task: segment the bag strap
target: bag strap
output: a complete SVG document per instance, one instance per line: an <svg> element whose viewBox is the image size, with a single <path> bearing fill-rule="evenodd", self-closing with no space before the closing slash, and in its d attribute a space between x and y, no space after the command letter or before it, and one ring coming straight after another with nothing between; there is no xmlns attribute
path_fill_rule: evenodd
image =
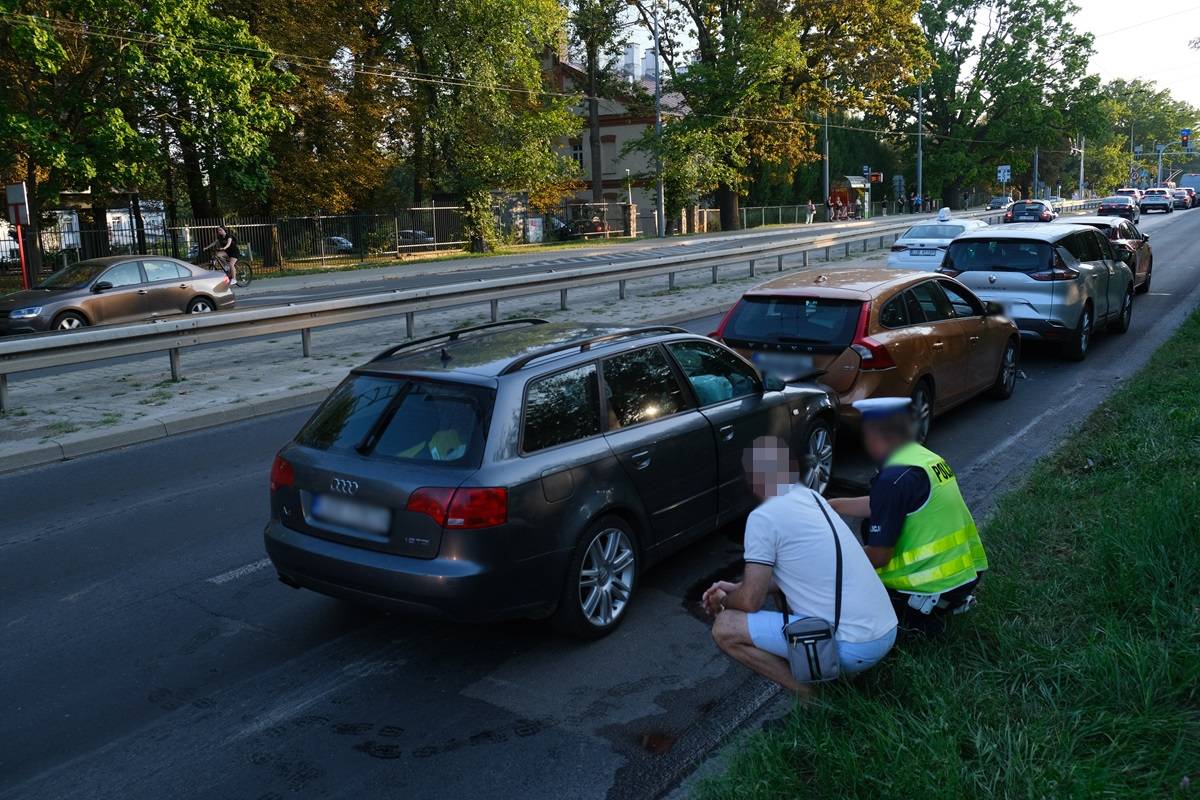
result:
<svg viewBox="0 0 1200 800"><path fill-rule="evenodd" d="M839 537L833 522L825 508L824 502L819 494L813 491L814 498L829 526L834 539L836 555L835 590L835 612L833 624L834 633L839 628L842 603L843 557Z"/></svg>

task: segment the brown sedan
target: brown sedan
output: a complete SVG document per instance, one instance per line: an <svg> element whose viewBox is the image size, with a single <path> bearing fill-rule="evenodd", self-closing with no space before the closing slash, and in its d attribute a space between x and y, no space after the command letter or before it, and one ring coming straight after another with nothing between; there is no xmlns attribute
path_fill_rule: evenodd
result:
<svg viewBox="0 0 1200 800"><path fill-rule="evenodd" d="M203 313L234 307L235 301L227 276L222 272L191 265L173 258L154 256L116 256L80 261L53 274L32 289L0 296L0 335L74 329L91 325L122 323L151 320L177 314Z"/></svg>
<svg viewBox="0 0 1200 800"><path fill-rule="evenodd" d="M819 272L807 271L768 282L749 290L727 314L713 336L750 358L764 371L785 377L823 370L822 381L839 394L842 422L856 425L859 413L850 404L861 399L886 396L912 396L922 441L927 434L932 417L986 391L1001 399L1011 396L1015 386L1020 344L1018 329L994 304L985 304L957 280L925 272L856 268Z"/></svg>

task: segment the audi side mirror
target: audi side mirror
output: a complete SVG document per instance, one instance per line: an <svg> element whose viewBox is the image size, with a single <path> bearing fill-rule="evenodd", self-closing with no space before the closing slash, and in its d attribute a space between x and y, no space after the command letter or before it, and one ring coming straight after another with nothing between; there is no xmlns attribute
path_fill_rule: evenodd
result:
<svg viewBox="0 0 1200 800"><path fill-rule="evenodd" d="M93 293L101 293L114 288L110 281L100 281L93 285L92 290Z"/></svg>

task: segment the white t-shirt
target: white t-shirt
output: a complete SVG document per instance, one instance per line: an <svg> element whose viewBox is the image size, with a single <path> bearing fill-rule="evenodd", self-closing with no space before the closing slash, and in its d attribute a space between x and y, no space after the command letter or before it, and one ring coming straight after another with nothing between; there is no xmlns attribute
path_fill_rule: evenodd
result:
<svg viewBox="0 0 1200 800"><path fill-rule="evenodd" d="M748 516L745 531L745 562L772 566L774 580L786 598L792 616L812 616L834 622L836 551L829 525L817 504L818 494L800 485L787 493L766 500ZM842 608L840 625L835 637L840 641L859 643L881 638L897 625L897 618L885 589L870 563L861 545L838 515L821 499L822 503L838 534L843 557Z"/></svg>

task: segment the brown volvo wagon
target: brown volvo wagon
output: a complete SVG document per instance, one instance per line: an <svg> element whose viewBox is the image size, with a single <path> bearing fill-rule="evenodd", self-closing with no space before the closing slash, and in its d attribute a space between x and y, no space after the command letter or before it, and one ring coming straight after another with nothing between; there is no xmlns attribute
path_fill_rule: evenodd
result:
<svg viewBox="0 0 1200 800"><path fill-rule="evenodd" d="M1020 347L1019 330L997 304L986 304L955 279L923 272L868 268L848 268L820 272L807 271L769 281L746 292L726 315L712 336L740 352L764 371L783 377L823 370L821 380L839 395L841 422L855 426L859 418L852 402L870 397L911 396L923 441L933 417L986 391L1003 400L1014 391Z"/></svg>

